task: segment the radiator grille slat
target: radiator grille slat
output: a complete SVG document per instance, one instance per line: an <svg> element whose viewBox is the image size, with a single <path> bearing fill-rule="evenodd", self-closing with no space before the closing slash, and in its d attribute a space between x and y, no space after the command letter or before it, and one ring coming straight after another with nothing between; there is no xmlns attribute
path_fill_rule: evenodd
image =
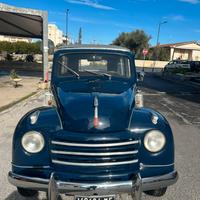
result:
<svg viewBox="0 0 200 200"><path fill-rule="evenodd" d="M51 143L51 151L52 163L58 165L86 167L100 167L125 165L129 165L138 164L138 148L140 141L138 140L130 140L119 142L89 143L79 143L71 141L64 141L53 140ZM119 148L120 150L116 152L116 148ZM69 149L72 148L72 150Z"/></svg>
<svg viewBox="0 0 200 200"><path fill-rule="evenodd" d="M71 155L75 156L73 155L82 156L109 156L124 155L128 155L137 154L138 152L138 150L133 151L121 152L115 152L101 153L97 153L81 152L77 152L67 151L63 151L51 150L52 155L53 154L67 155Z"/></svg>
<svg viewBox="0 0 200 200"><path fill-rule="evenodd" d="M94 166L98 167L108 166L117 165L115 166L119 165L122 165L133 164L138 162L138 160L134 160L121 162L107 162L103 163L105 162L99 163L82 163L68 162L56 160L52 160L53 163L58 164L66 165L75 166L82 166L89 167L91 166L96 167Z"/></svg>
<svg viewBox="0 0 200 200"><path fill-rule="evenodd" d="M88 144L84 143L78 143L64 142L56 141L52 141L52 144L59 145L67 146L80 147L90 147L94 148L101 147L109 147L124 146L128 145L137 144L139 143L139 140L135 140L133 141L122 142L116 143L108 143L104 144L106 143L95 144L87 143Z"/></svg>

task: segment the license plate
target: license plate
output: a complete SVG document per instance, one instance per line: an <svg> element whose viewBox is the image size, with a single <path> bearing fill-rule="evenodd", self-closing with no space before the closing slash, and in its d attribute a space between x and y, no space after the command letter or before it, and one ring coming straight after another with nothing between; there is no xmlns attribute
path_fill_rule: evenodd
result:
<svg viewBox="0 0 200 200"><path fill-rule="evenodd" d="M115 200L115 196L114 195L112 196L75 196L75 200Z"/></svg>

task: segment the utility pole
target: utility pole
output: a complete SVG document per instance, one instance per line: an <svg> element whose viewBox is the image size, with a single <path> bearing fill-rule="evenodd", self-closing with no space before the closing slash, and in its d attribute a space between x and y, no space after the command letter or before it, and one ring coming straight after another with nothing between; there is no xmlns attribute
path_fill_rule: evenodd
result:
<svg viewBox="0 0 200 200"><path fill-rule="evenodd" d="M159 45L159 41L160 35L161 25L168 23L167 21L162 21L164 22L160 22L158 28L157 41L157 48Z"/></svg>
<svg viewBox="0 0 200 200"><path fill-rule="evenodd" d="M156 58L153 69L152 68L152 72L153 72L156 65L156 60L158 60L158 55L159 51L158 53L159 41L160 37L161 25L168 23L167 21L163 21L159 23L158 30L157 38L156 49Z"/></svg>
<svg viewBox="0 0 200 200"><path fill-rule="evenodd" d="M82 44L82 28L79 29L78 44Z"/></svg>
<svg viewBox="0 0 200 200"><path fill-rule="evenodd" d="M68 35L70 34L68 34L69 26L68 28L69 24L69 9L67 9L66 14L66 45L68 45L68 41L69 39Z"/></svg>

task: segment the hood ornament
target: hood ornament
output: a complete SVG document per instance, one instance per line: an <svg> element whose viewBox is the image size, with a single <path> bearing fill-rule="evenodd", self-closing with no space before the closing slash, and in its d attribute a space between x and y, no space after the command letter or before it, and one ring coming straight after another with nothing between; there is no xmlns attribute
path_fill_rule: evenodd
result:
<svg viewBox="0 0 200 200"><path fill-rule="evenodd" d="M93 124L95 128L99 126L99 121L98 112L98 108L99 104L97 96L95 96L94 101L94 115Z"/></svg>

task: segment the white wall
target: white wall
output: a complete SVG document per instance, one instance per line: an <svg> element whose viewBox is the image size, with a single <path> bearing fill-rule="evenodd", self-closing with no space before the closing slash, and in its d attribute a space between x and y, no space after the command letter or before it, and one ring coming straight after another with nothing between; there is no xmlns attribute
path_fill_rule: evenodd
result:
<svg viewBox="0 0 200 200"><path fill-rule="evenodd" d="M200 61L200 51L196 50L194 50L193 53L192 60L199 61Z"/></svg>
<svg viewBox="0 0 200 200"><path fill-rule="evenodd" d="M140 67L151 68L164 68L165 66L166 65L170 62L166 61L158 61L146 60L145 62L142 60L135 60L136 67Z"/></svg>

